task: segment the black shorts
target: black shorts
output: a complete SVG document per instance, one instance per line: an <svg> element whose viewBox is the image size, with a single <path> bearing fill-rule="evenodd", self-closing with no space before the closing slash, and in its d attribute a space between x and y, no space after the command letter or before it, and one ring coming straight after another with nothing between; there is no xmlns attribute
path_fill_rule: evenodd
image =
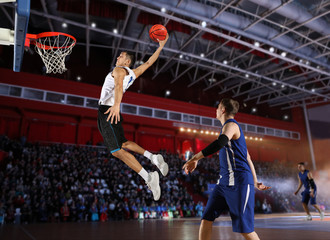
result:
<svg viewBox="0 0 330 240"><path fill-rule="evenodd" d="M121 113L120 116L120 121L115 124L116 123L111 124L110 121L111 120L107 121L108 114L104 114L109 108L111 106L101 105L100 104L98 111L98 117L97 121L98 125L98 128L104 140L104 142L105 146L109 149L111 153L113 153L121 149L123 143L127 141L127 140L124 135L124 131L122 125L122 123L123 119Z"/></svg>

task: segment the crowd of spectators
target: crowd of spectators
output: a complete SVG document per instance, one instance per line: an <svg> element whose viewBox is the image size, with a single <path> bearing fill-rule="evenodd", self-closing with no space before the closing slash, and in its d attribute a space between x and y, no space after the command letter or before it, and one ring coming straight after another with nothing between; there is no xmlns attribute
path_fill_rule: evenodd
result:
<svg viewBox="0 0 330 240"><path fill-rule="evenodd" d="M215 184L219 177L219 163L217 156L200 161L199 165L193 174L185 175L182 169L184 161L180 156L160 151L170 166L169 174L165 177L161 176L160 183L162 191L161 199L157 202L153 201L152 195L141 177L119 160L112 157L104 147L96 146L85 146L54 144L23 143L11 140L4 136L0 136L0 150L7 153L0 163L0 223L64 222L69 221L103 221L133 219L160 218L201 217L208 196L210 184ZM259 180L273 188L265 192L256 191L256 212L264 213L279 212L289 212L301 210L300 198L292 195L297 186L297 171L295 167L274 162L255 162L255 166ZM148 172L156 170L149 160L142 156L136 155L137 159ZM194 198L197 194L201 198Z"/></svg>
<svg viewBox="0 0 330 240"><path fill-rule="evenodd" d="M6 223L18 223L70 221L102 221L126 219L165 218L200 216L203 210L203 203L194 203L193 199L180 182L183 178L182 166L184 161L178 156L161 152L171 167L168 176L161 178L160 183L162 190L162 195L160 201L154 202L151 193L141 177L135 173L119 160L111 157L104 147L69 145L59 144L43 145L28 143L24 145L3 136L0 139L0 148L9 153L2 162L0 174L0 216L5 216ZM136 155L137 160L142 164L147 171L153 171L157 169L144 156Z"/></svg>

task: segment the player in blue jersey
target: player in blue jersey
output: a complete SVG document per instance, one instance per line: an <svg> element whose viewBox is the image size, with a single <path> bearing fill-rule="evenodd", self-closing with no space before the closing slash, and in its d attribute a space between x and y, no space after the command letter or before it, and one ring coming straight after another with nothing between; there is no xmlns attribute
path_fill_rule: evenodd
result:
<svg viewBox="0 0 330 240"><path fill-rule="evenodd" d="M316 203L317 187L313 179L312 173L309 170L305 169L305 166L303 162L299 162L301 163L298 163L298 169L299 171L298 176L299 184L297 189L295 193L293 194L297 195L303 184L305 188L303 192L301 193L302 197L302 205L307 215L307 220L310 221L312 220L312 217L309 211L308 205L309 201L311 205L319 212L321 220L325 219L324 218L324 214Z"/></svg>
<svg viewBox="0 0 330 240"><path fill-rule="evenodd" d="M199 232L199 240L207 240L211 239L212 227L213 222L224 211L229 210L231 216L233 231L240 233L248 240L259 240L258 234L254 231L254 187L260 190L265 190L270 188L258 182L254 166L248 152L243 132L239 124L234 118L239 108L239 103L231 99L222 99L216 111L216 118L222 123L222 129L220 137L200 152L193 156L183 167L186 173L193 172L197 166L199 160L203 158L219 151L220 169L220 178L218 183L211 194L203 214Z"/></svg>

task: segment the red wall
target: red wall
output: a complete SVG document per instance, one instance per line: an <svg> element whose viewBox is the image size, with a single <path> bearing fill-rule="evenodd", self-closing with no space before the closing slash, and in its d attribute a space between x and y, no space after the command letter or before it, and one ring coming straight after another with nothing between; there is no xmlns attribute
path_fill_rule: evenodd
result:
<svg viewBox="0 0 330 240"><path fill-rule="evenodd" d="M13 139L25 135L28 141L46 141L85 144L89 141L95 144L103 140L96 126L96 110L70 106L0 96L0 134L5 134ZM265 136L262 142L247 140L249 151L253 159L263 161L272 161L276 159L282 161L309 161L310 157L303 116L301 109L293 109L292 116L293 121L289 122L259 117L241 113L237 114L236 119L241 122L276 128L299 132L301 136L301 141ZM174 122L130 115L124 115L124 126L126 139L135 141L143 147L153 151L164 149L173 152L183 152L189 143L194 151L200 151L209 143L214 140L215 136L197 135L193 133L179 132L177 127L172 126ZM11 84L23 86L98 98L102 87L92 85L26 73L15 73L10 70L0 68L1 82ZM146 106L211 117L215 117L215 108L208 107L130 92L124 94L123 102L139 105Z"/></svg>

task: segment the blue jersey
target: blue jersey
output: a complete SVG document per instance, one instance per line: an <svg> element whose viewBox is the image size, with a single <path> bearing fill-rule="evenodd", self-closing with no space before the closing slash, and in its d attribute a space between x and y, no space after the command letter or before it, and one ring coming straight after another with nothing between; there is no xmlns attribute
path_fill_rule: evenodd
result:
<svg viewBox="0 0 330 240"><path fill-rule="evenodd" d="M308 177L309 170L305 170L304 173L299 172L299 177L305 188L304 192L305 191L309 192L310 190L310 185ZM315 184L315 189L314 189L316 192L316 186Z"/></svg>
<svg viewBox="0 0 330 240"><path fill-rule="evenodd" d="M220 177L219 184L222 185L232 186L246 184L254 184L253 175L247 160L247 148L244 135L242 130L240 126L237 121L233 119L230 119L225 122L223 126L229 122L233 122L237 124L240 130L240 135L239 139L235 140L231 140L219 151L220 169Z"/></svg>

